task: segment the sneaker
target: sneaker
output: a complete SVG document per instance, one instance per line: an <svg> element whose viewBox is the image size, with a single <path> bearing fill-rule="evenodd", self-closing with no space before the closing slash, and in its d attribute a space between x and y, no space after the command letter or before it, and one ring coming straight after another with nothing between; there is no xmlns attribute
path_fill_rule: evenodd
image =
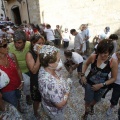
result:
<svg viewBox="0 0 120 120"><path fill-rule="evenodd" d="M106 113L106 115L110 116L112 114L113 110L111 107L109 107Z"/></svg>

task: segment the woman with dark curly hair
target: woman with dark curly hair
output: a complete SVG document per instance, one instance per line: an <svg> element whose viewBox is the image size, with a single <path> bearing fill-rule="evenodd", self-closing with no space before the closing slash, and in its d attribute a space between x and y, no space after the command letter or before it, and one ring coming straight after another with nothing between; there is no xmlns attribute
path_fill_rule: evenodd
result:
<svg viewBox="0 0 120 120"><path fill-rule="evenodd" d="M114 82L115 82L117 76L118 64L116 60L112 58L112 60L110 57L113 51L114 46L113 45L112 41L105 39L107 40L102 40L98 45L96 53L98 54L93 54L89 57L84 65L81 75L81 83L84 85L85 89L85 113L82 117L83 120L86 120L88 115L89 114L93 114L94 112L94 105L100 100L106 89L106 87ZM111 77L109 80L108 75L111 71ZM87 69L89 65L91 66L88 71Z"/></svg>

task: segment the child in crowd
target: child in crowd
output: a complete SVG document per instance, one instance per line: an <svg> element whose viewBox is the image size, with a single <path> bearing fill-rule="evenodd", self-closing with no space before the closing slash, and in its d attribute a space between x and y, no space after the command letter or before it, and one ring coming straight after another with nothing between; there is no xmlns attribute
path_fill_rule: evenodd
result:
<svg viewBox="0 0 120 120"><path fill-rule="evenodd" d="M66 61L64 65L65 65L65 67L69 73L71 75L68 77L72 77L73 69L74 71L77 67L78 77L79 78L80 78L82 69L83 61L83 57L79 54L75 52L69 51L71 50L66 50L65 52L64 50L64 54L65 56L67 61Z"/></svg>
<svg viewBox="0 0 120 120"><path fill-rule="evenodd" d="M111 115L113 109L116 104L117 106L118 101L120 97L120 91L119 93L120 89L120 46L117 51L115 51L117 52L113 54L112 57L113 58L117 60L118 62L118 71L117 78L113 86L113 90L111 100L110 99L111 104L107 111L107 113L106 113L108 116ZM119 109L120 109L120 108L119 107ZM119 115L120 117L120 114ZM119 117L119 119L120 119L120 118Z"/></svg>

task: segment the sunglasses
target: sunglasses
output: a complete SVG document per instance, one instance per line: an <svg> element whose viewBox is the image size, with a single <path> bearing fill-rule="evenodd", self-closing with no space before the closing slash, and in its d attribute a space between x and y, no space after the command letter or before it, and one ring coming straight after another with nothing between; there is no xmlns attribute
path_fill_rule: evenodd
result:
<svg viewBox="0 0 120 120"><path fill-rule="evenodd" d="M0 46L0 48L3 47L3 48L7 48L7 44L2 45L4 46Z"/></svg>

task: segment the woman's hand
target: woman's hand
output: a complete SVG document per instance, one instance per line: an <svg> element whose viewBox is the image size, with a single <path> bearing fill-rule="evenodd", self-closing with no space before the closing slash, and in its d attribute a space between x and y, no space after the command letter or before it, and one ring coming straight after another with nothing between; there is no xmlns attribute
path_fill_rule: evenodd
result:
<svg viewBox="0 0 120 120"><path fill-rule="evenodd" d="M25 82L21 82L20 86L16 89L19 89L20 91L23 87L23 83Z"/></svg>
<svg viewBox="0 0 120 120"><path fill-rule="evenodd" d="M103 84L101 83L99 84L92 85L93 92L94 91L96 91L103 87Z"/></svg>
<svg viewBox="0 0 120 120"><path fill-rule="evenodd" d="M81 78L81 82L82 86L84 83L86 85L87 84L87 80L85 76L82 76Z"/></svg>

